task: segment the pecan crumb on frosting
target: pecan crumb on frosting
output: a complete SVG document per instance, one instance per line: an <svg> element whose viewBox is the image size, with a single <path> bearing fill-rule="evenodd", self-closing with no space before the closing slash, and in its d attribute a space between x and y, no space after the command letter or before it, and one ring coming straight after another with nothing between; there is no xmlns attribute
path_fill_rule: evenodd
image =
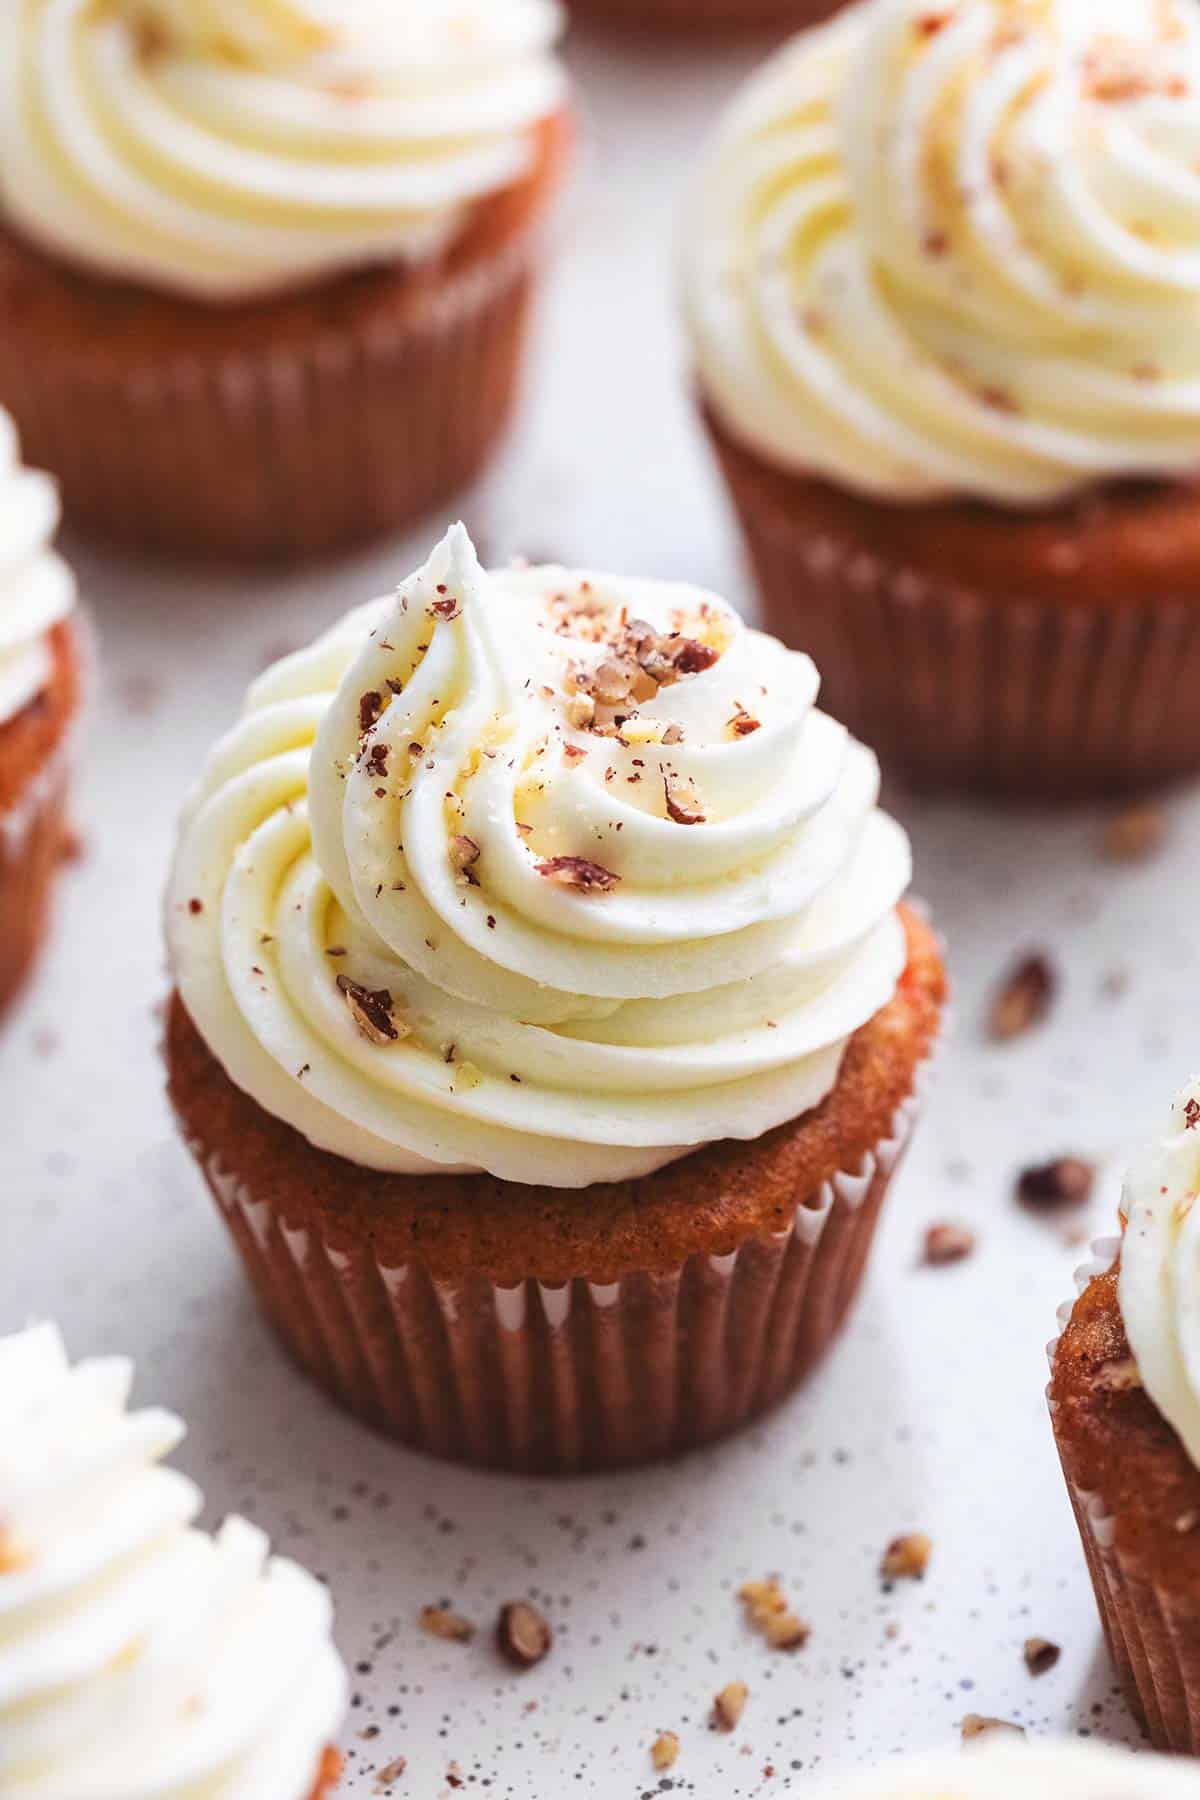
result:
<svg viewBox="0 0 1200 1800"><path fill-rule="evenodd" d="M337 986L344 996L355 1023L361 1034L371 1042L380 1045L398 1041L403 1036L408 1035L408 1028L396 1022L392 993L386 988L371 990L343 973L336 977Z"/></svg>
<svg viewBox="0 0 1200 1800"><path fill-rule="evenodd" d="M382 693L371 689L360 696L358 710L360 733L364 735L374 726L380 716L383 705Z"/></svg>
<svg viewBox="0 0 1200 1800"><path fill-rule="evenodd" d="M702 824L706 821L706 814L693 785L690 781L684 781L670 773L664 773L664 791L666 811L670 819L679 825L692 826Z"/></svg>
<svg viewBox="0 0 1200 1800"><path fill-rule="evenodd" d="M568 855L561 855L541 861L535 865L538 874L560 886L582 892L601 893L609 891L619 883L620 877L613 872L586 858Z"/></svg>

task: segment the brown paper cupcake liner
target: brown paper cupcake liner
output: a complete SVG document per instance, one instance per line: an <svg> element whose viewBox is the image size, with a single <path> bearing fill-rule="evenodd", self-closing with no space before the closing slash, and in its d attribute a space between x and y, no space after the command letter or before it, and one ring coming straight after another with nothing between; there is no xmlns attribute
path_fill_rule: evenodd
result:
<svg viewBox="0 0 1200 1800"><path fill-rule="evenodd" d="M1107 1644L1128 1704L1157 1749L1200 1755L1200 1609L1194 1596L1149 1578L1137 1557L1121 1549L1115 1520L1100 1494L1089 1491L1075 1479L1063 1441L1056 1435L1060 1459L1095 1593ZM1076 1273L1078 1291L1112 1266L1120 1247L1120 1239L1104 1239L1092 1247L1095 1260ZM1059 1309L1059 1321L1064 1328L1073 1308L1069 1302ZM1054 1338L1047 1348L1052 1364L1058 1340Z"/></svg>
<svg viewBox="0 0 1200 1800"><path fill-rule="evenodd" d="M0 350L0 392L20 425L27 459L54 470L69 517L103 537L142 549L211 556L288 559L328 551L402 525L438 505L476 474L503 432L513 407L542 231L533 230L454 275L416 317L388 311L343 329L314 328L312 340L207 356L169 355L133 376L86 357L30 358Z"/></svg>
<svg viewBox="0 0 1200 1800"><path fill-rule="evenodd" d="M884 562L868 548L792 525L777 507L764 505L738 458L713 434L738 511L769 630L812 656L822 676L822 705L879 753L882 764L924 787L1047 800L1099 798L1148 789L1200 769L1200 713L1193 700L1200 677L1200 605L1149 596L1134 605L1100 605L987 594Z"/></svg>
<svg viewBox="0 0 1200 1800"><path fill-rule="evenodd" d="M761 30L775 26L781 30L799 30L828 19L838 10L845 0L570 0L570 10L583 19L614 22L641 31L690 31L700 33L722 33Z"/></svg>
<svg viewBox="0 0 1200 1800"><path fill-rule="evenodd" d="M8 1008L30 974L48 925L52 892L62 856L66 832L66 801L70 763L69 747L63 745L34 776L17 806L0 814L0 1015Z"/></svg>
<svg viewBox="0 0 1200 1800"><path fill-rule="evenodd" d="M493 1285L483 1275L447 1282L417 1264L383 1267L368 1242L352 1250L287 1224L199 1145L192 1146L266 1313L294 1357L337 1401L384 1432L434 1456L518 1471L564 1474L657 1460L716 1439L774 1405L814 1366L841 1326L857 1293L885 1194L912 1132L930 1066L926 1058L884 1138L858 1165L798 1198L792 1226L721 1256L695 1255L669 1273L637 1273L605 1285L580 1278L553 1288L531 1279L511 1288Z"/></svg>

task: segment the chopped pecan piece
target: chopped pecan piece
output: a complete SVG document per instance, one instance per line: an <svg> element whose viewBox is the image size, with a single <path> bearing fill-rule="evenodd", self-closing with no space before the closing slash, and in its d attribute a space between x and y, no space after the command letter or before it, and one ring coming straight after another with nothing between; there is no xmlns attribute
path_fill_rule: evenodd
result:
<svg viewBox="0 0 1200 1800"><path fill-rule="evenodd" d="M1025 1732L1023 1728L1011 1722L997 1718L975 1714L969 1714L963 1718L960 1729L963 1742L969 1743L986 1737L1012 1735L1024 1737Z"/></svg>
<svg viewBox="0 0 1200 1800"><path fill-rule="evenodd" d="M516 1668L529 1669L541 1662L550 1651L553 1641L552 1629L544 1616L531 1605L522 1601L506 1603L500 1610L496 1628L496 1642L501 1655Z"/></svg>
<svg viewBox="0 0 1200 1800"><path fill-rule="evenodd" d="M973 1232L963 1225L951 1223L937 1223L927 1228L924 1238L923 1254L925 1262L931 1266L942 1266L962 1260L969 1256L975 1248L975 1237Z"/></svg>
<svg viewBox="0 0 1200 1800"><path fill-rule="evenodd" d="M479 844L466 834L458 834L451 840L451 862L457 876L471 885L478 885L478 879L474 872L474 867L478 863L481 853Z"/></svg>
<svg viewBox="0 0 1200 1800"><path fill-rule="evenodd" d="M1024 958L1015 965L994 998L990 1021L991 1036L998 1041L1007 1041L1020 1035L1043 1021L1051 1008L1057 988L1057 980L1053 969L1045 954L1035 953Z"/></svg>
<svg viewBox="0 0 1200 1800"><path fill-rule="evenodd" d="M470 1642L476 1632L473 1623L448 1608L434 1605L426 1605L421 1608L419 1618L421 1629L428 1635L447 1641L462 1643Z"/></svg>
<svg viewBox="0 0 1200 1800"><path fill-rule="evenodd" d="M683 784L669 774L664 774L664 790L666 810L670 819L680 825L692 826L705 823L706 815L691 783Z"/></svg>
<svg viewBox="0 0 1200 1800"><path fill-rule="evenodd" d="M344 996L357 1028L370 1042L381 1045L398 1041L402 1035L407 1035L407 1028L401 1028L395 1020L393 999L389 989L371 990L342 973L336 977L338 988Z"/></svg>
<svg viewBox="0 0 1200 1800"><path fill-rule="evenodd" d="M651 1748L651 1760L656 1771L665 1772L674 1766L679 1754L680 1742L677 1733L672 1730L665 1730L659 1734Z"/></svg>
<svg viewBox="0 0 1200 1800"><path fill-rule="evenodd" d="M1031 1166L1022 1171L1018 1179L1017 1194L1020 1203L1031 1210L1047 1212L1086 1204L1092 1194L1095 1178L1095 1165L1080 1157L1064 1156L1042 1165Z"/></svg>
<svg viewBox="0 0 1200 1800"><path fill-rule="evenodd" d="M359 701L359 725L360 733L365 735L377 721L382 710L383 700L381 693L373 690L361 694Z"/></svg>
<svg viewBox="0 0 1200 1800"><path fill-rule="evenodd" d="M1026 1640L1023 1649L1024 1660L1027 1668L1032 1675L1039 1676L1048 1672L1057 1664L1061 1655L1061 1647L1050 1640L1041 1637L1031 1637Z"/></svg>
<svg viewBox="0 0 1200 1800"><path fill-rule="evenodd" d="M748 1689L745 1683L737 1680L729 1683L715 1696L710 1717L710 1725L712 1729L728 1733L734 1730L742 1717L748 1697Z"/></svg>
<svg viewBox="0 0 1200 1800"><path fill-rule="evenodd" d="M811 1634L811 1627L790 1610L777 1578L772 1576L764 1580L745 1583L739 1591L747 1622L762 1634L771 1649L793 1651L803 1647Z"/></svg>
<svg viewBox="0 0 1200 1800"><path fill-rule="evenodd" d="M457 599L453 597L445 597L433 602L429 610L442 621L449 622L459 617L461 612L461 608Z"/></svg>
<svg viewBox="0 0 1200 1800"><path fill-rule="evenodd" d="M597 863L581 857L567 855L550 858L535 865L538 874L560 886L582 892L601 893L609 891L619 883L620 877Z"/></svg>
<svg viewBox="0 0 1200 1800"><path fill-rule="evenodd" d="M925 1533L915 1532L898 1537L889 1544L881 1561L880 1572L885 1579L922 1579L925 1573L932 1553L932 1542Z"/></svg>

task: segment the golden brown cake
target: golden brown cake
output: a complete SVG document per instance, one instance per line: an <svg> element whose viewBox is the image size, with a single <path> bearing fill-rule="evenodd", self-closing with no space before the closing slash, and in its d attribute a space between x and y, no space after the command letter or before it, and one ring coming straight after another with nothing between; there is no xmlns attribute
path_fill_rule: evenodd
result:
<svg viewBox="0 0 1200 1800"><path fill-rule="evenodd" d="M269 1317L300 1362L341 1402L410 1444L481 1464L553 1471L612 1466L677 1452L726 1432L783 1396L823 1353L854 1300L885 1193L913 1124L941 1010L945 977L930 928L900 902L911 866L905 834L878 810L875 759L814 706L815 669L694 588L545 569L482 572L460 526L392 599L359 611L255 685L241 724L216 750L183 822L167 905L173 979L166 1047L172 1105Z"/></svg>
<svg viewBox="0 0 1200 1800"><path fill-rule="evenodd" d="M20 102L0 122L0 399L18 418L31 454L56 471L70 515L106 537L158 550L283 559L318 553L395 527L443 501L477 472L505 428L514 400L547 207L561 177L569 137L563 74L552 53L559 17L543 0L503 0L466 32L437 6L359 14L336 26L308 0L249 4L236 31L201 5L131 4L81 14L72 29L73 66L62 61L46 4L36 0L16 28L26 62ZM61 105L81 111L107 156L84 165L54 127ZM155 125L130 133L119 124L124 113Z"/></svg>
<svg viewBox="0 0 1200 1800"><path fill-rule="evenodd" d="M1142 1157L1127 1180L1123 1205L1125 1228L1118 1260L1086 1283L1053 1350L1050 1401L1055 1435L1108 1643L1128 1701L1157 1748L1200 1755L1200 1434L1200 1407L1187 1357L1189 1307L1194 1307L1194 1265L1187 1225L1200 1180L1200 1090L1193 1085L1180 1095L1164 1138Z"/></svg>

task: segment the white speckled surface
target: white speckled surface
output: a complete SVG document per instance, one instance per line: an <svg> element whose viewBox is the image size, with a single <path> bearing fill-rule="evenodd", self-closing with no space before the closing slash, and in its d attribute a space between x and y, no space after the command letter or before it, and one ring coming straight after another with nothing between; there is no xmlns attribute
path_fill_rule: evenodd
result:
<svg viewBox="0 0 1200 1800"><path fill-rule="evenodd" d="M345 1732L349 1795L376 1793L375 1770L403 1754L409 1767L392 1792L428 1798L455 1790L523 1800L677 1792L715 1798L803 1789L813 1770L950 1739L968 1710L1133 1741L1137 1736L1114 1689L1046 1420L1044 1346L1083 1250L1056 1224L1022 1215L1010 1196L1016 1168L1060 1151L1097 1157L1104 1175L1078 1236L1110 1230L1124 1153L1159 1120L1176 1085L1200 1063L1195 905L1200 799L1175 797L1169 848L1152 864L1121 869L1099 858L1097 817L997 815L891 797L914 834L920 888L950 941L958 1023L932 1105L885 1222L866 1293L849 1334L806 1394L749 1436L677 1467L559 1487L473 1475L412 1458L338 1415L286 1365L265 1332L197 1176L173 1138L161 1092L155 1009L164 989L157 906L177 806L202 754L262 662L410 570L439 522L351 563L267 581L150 570L78 550L77 560L102 633L104 666L76 807L87 855L65 878L56 934L32 992L0 1036L0 1331L46 1313L62 1321L73 1354L126 1349L139 1359L139 1395L178 1407L192 1423L181 1461L206 1484L211 1518L240 1507L332 1582L357 1699ZM701 580L748 601L728 516L691 419L671 305L672 217L698 134L753 52L633 52L584 42L575 55L588 113L586 160L564 223L565 252L545 308L523 424L503 462L462 510L496 561L515 551ZM1061 1000L1044 1029L1005 1049L986 1044L980 1028L988 990L1015 952L1044 946L1063 975ZM772 1655L742 1627L736 1586L774 1570L814 1634L798 1656ZM489 1628L500 1601L527 1594L546 1610L559 1635L552 1660L521 1677L492 1653ZM929 1578L885 1595L875 1572L886 1540L918 1526L935 1540ZM922 1227L937 1218L964 1219L980 1232L975 1258L940 1272L915 1266ZM418 1606L444 1598L484 1627L468 1648L420 1636ZM713 1690L738 1676L752 1691L741 1727L729 1738L704 1728ZM1031 1633L1064 1645L1058 1668L1034 1682L1020 1656ZM662 1726L680 1732L681 1758L665 1780L652 1772L648 1746Z"/></svg>

